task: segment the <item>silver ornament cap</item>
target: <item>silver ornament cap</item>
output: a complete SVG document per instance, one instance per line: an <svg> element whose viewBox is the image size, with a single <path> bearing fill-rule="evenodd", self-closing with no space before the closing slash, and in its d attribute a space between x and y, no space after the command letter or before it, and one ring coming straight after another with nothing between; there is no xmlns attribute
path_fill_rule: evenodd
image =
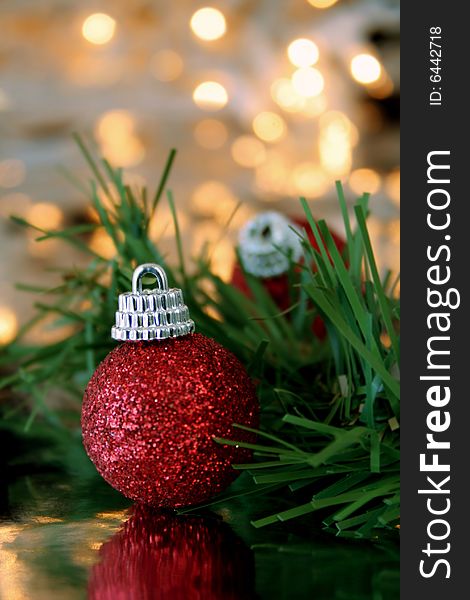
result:
<svg viewBox="0 0 470 600"><path fill-rule="evenodd" d="M163 268L156 264L148 263L138 266L134 271L132 281L132 292L127 292L119 295L118 310L115 314L117 320L111 331L111 337L116 340L123 341L142 341L159 340L183 336L193 332L195 327L194 323L190 318L189 311L184 302L182 290L175 288L169 289L167 276ZM149 273L156 278L156 288L142 289L142 278Z"/></svg>
<svg viewBox="0 0 470 600"><path fill-rule="evenodd" d="M288 271L289 265L289 255L291 261L297 262L302 255L302 248L299 236L294 231L300 232L300 229L291 221L283 215L274 211L268 211L259 214L245 224L239 233L239 252L244 269L249 273L260 278L267 278L280 275Z"/></svg>

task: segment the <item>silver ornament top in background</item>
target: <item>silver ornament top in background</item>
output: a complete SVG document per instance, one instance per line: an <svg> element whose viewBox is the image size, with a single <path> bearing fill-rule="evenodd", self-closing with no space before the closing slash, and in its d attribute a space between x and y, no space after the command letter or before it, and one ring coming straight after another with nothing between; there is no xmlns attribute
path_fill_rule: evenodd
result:
<svg viewBox="0 0 470 600"><path fill-rule="evenodd" d="M186 335L194 331L194 323L190 318L188 309L184 302L182 290L174 288L169 289L166 273L159 265L148 263L137 267L133 273L132 286L132 292L123 293L119 295L119 305L116 314L116 322L111 331L111 337L116 340L123 341L145 341L166 339ZM142 279L147 273L156 277L156 287L151 289L142 289Z"/></svg>
<svg viewBox="0 0 470 600"><path fill-rule="evenodd" d="M287 272L289 265L289 256L292 261L297 262L302 255L302 247L298 236L293 229L300 233L300 229L291 221L281 214L273 211L269 211L258 215L246 223L239 233L239 252L244 269L249 273L261 278L273 277Z"/></svg>

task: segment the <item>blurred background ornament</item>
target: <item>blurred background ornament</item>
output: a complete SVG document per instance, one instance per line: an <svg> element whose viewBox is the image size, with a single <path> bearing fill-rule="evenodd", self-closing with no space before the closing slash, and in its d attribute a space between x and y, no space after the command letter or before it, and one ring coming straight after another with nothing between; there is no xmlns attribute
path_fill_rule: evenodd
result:
<svg viewBox="0 0 470 600"><path fill-rule="evenodd" d="M294 223L279 213L271 211L261 213L246 223L242 228L239 235L239 251L242 264L246 272L263 279L283 274L287 272L290 262L298 263L302 254L302 250L300 237L301 233Z"/></svg>
<svg viewBox="0 0 470 600"><path fill-rule="evenodd" d="M281 311L289 309L299 299L291 297L292 286L287 273L291 263L298 264L297 272L304 259L301 243L301 237L305 231L311 246L319 252L319 247L312 230L307 220L300 218L289 219L278 213L270 211L262 213L246 223L240 232L238 248L241 264L237 261L234 265L231 280L232 284L248 297L252 297L252 291L244 272L259 278L264 288ZM325 336L325 327L323 322L318 316L313 323L313 333L322 340ZM337 248L341 254L345 246L345 240L330 228L330 233Z"/></svg>

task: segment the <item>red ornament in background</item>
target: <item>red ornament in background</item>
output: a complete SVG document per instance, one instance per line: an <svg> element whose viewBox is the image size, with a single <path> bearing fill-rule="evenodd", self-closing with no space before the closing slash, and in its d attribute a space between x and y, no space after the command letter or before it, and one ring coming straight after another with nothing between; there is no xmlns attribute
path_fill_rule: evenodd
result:
<svg viewBox="0 0 470 600"><path fill-rule="evenodd" d="M240 255L246 271L258 277L261 281L264 287L281 311L287 310L292 304L287 273L289 261L275 248L292 249L292 259L297 262L303 261L299 238L292 232L291 228L296 226L300 233L304 229L313 248L319 250L314 234L307 220L299 218L289 219L275 212L267 212L259 215L247 223L240 233ZM233 285L247 296L251 298L251 291L244 275L241 265L237 262L234 267L231 281ZM325 326L321 317L317 316L314 321L312 329L317 338L323 339L326 334ZM333 241L341 254L346 244L343 238L330 229ZM278 261L276 274L272 274L271 266L276 260L276 256ZM266 263L268 268L264 269Z"/></svg>
<svg viewBox="0 0 470 600"><path fill-rule="evenodd" d="M254 442L255 435L232 427L234 423L256 428L259 422L259 410L254 387L244 368L235 356L213 340L193 332L194 325L184 304L181 290L169 289L165 272L157 265L142 265L134 272L132 293L121 294L112 335L114 339L126 340L110 353L97 368L86 389L82 411L82 430L85 449L99 472L108 483L131 499L156 506L171 508L203 502L227 487L238 474L231 464L250 461L251 453L247 449L217 444L213 438L218 437ZM142 278L147 272L156 276L158 289L142 290Z"/></svg>
<svg viewBox="0 0 470 600"><path fill-rule="evenodd" d="M113 537L99 549L100 562L93 566L88 584L88 600L149 600L159 598L163 600L248 600L255 598L254 587L254 558L252 553L225 523L215 518L188 517L153 511L145 506L135 506L131 517Z"/></svg>

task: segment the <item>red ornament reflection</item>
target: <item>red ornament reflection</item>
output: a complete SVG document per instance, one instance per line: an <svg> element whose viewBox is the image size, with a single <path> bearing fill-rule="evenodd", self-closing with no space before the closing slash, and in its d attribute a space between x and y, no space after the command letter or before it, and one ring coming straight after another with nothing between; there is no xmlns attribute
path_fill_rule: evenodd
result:
<svg viewBox="0 0 470 600"><path fill-rule="evenodd" d="M207 518L180 516L167 512L156 511L137 504L132 510L132 516L113 537L100 548L100 562L93 567L88 584L88 599L96 600L237 600L254 598L254 561L252 553L224 522L212 517Z"/></svg>

